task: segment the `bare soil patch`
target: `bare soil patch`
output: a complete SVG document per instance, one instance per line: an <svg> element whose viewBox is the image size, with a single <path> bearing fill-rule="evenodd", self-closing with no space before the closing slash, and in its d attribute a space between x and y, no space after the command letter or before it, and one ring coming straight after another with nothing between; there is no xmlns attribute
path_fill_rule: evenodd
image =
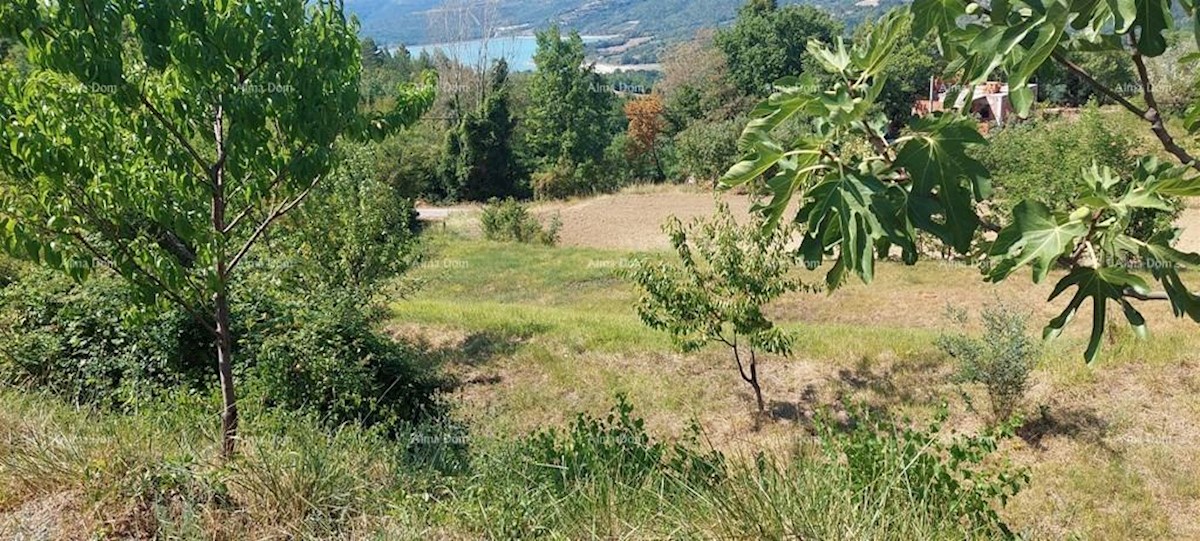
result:
<svg viewBox="0 0 1200 541"><path fill-rule="evenodd" d="M735 216L748 216L752 204L748 195L720 194L681 187L671 187L647 192L638 190L561 203L547 203L538 206L535 212L544 219L557 215L562 221L561 244L567 246L643 251L669 248L669 242L661 227L673 216L686 221L713 214L718 198L728 203Z"/></svg>
<svg viewBox="0 0 1200 541"><path fill-rule="evenodd" d="M671 215L685 221L711 214L718 199L727 202L736 216L748 216L752 203L748 195L711 192L685 186L664 186L660 187L635 187L620 193L566 202L544 203L537 206L534 212L544 220L556 215L562 220L561 244L567 246L643 251L669 248L668 240L661 229ZM1177 224L1183 231L1177 247L1186 252L1200 252L1200 199L1188 200ZM460 213L470 209L458 209Z"/></svg>

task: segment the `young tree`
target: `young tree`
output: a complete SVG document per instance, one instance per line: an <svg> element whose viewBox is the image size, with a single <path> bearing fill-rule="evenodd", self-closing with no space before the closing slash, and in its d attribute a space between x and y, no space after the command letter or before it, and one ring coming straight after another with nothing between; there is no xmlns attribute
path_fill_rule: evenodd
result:
<svg viewBox="0 0 1200 541"><path fill-rule="evenodd" d="M741 377L754 391L758 414L766 412L759 375L759 352L790 355L792 337L773 324L764 314L763 307L785 294L800 289L803 285L790 275L797 262L795 252L787 246L792 234L792 228L765 228L761 221L738 226L726 204L720 203L715 217L707 220L697 220L687 227L674 217L665 227L679 262L642 261L630 275L642 293L636 308L643 322L652 328L669 332L683 351L695 351L714 341L729 347Z"/></svg>
<svg viewBox="0 0 1200 541"><path fill-rule="evenodd" d="M343 134L380 135L414 120L432 100L432 85L406 88L389 113L359 116L360 47L354 24L347 19L340 2L293 0L197 0L158 2L80 0L56 2L9 2L0 7L0 34L27 47L30 70L26 76L4 67L0 92L0 166L12 181L0 188L3 249L61 270L81 280L101 264L141 287L148 301L171 301L190 311L215 337L222 402L222 452L227 457L234 452L238 424L229 295L236 271L270 226L301 203L334 163L334 144Z"/></svg>
<svg viewBox="0 0 1200 541"><path fill-rule="evenodd" d="M664 180L666 176L659 155L658 142L666 127L663 102L659 95L655 94L647 97L630 100L625 104L624 111L629 122L628 131L630 157L634 160L639 160L649 156L653 162L655 168L656 180Z"/></svg>
<svg viewBox="0 0 1200 541"><path fill-rule="evenodd" d="M851 273L871 282L876 258L898 246L909 264L917 261L916 238L918 229L935 236L960 253L984 252L981 266L989 281L1005 280L1022 267L1031 267L1033 280L1040 283L1059 264L1069 270L1054 288L1052 299L1074 290L1063 312L1045 327L1046 337L1058 336L1086 300L1092 304L1092 330L1085 358L1089 363L1097 359L1110 306L1118 306L1138 336L1146 335L1145 320L1132 301L1168 300L1175 314L1200 321L1200 298L1185 287L1180 271L1200 266L1200 254L1178 252L1172 245L1179 232L1166 225L1142 240L1130 235L1131 215L1146 209L1171 210L1179 197L1200 196L1200 162L1175 140L1164 119L1146 69L1146 58L1164 55L1172 15L1169 0L1085 4L1024 2L994 3L990 9L975 3L916 0L908 10L889 13L873 27L868 37L849 49L839 39L828 45L810 41L808 51L832 77L824 85L810 75L785 81L774 95L757 107L740 140L747 157L728 171L722 181L729 186L761 181L763 174L774 198L761 209L776 224L795 197L801 201L795 220L806 228L801 247L805 260L818 265L826 256L834 262L825 279L834 288ZM912 121L905 136L889 141L882 134L888 120L871 113L881 90L881 74L893 57L901 34L910 21L914 37L935 39L947 57L949 76L971 88L1001 69L1008 74L1009 97L1018 114L1027 114L1034 98L1029 79L1050 59L1089 82L1102 94L1141 118L1179 167L1145 156L1128 179L1096 166L1060 173L1079 179L1068 211L1055 213L1043 202L1027 200L1015 205L1008 225L987 223L978 216L978 205L992 196L987 168L967 154L968 147L985 144L975 121L958 109ZM1074 51L1119 50L1131 58L1140 79L1143 104L1136 104L1098 81L1070 59ZM796 116L814 118L814 135L797 141L780 140L774 130ZM841 153L841 143L851 138L870 141L873 151ZM1149 272L1165 290L1155 294L1130 263ZM1189 127L1200 129L1200 104L1191 104ZM983 227L998 234L992 241L975 234Z"/></svg>
<svg viewBox="0 0 1200 541"><path fill-rule="evenodd" d="M557 25L537 34L538 49L534 57L536 70L529 84L529 107L525 121L530 151L545 165L553 165L563 160L574 165L601 161L611 138L609 118L614 104L613 93L591 66L584 65L585 56L582 38L574 32L564 40Z"/></svg>

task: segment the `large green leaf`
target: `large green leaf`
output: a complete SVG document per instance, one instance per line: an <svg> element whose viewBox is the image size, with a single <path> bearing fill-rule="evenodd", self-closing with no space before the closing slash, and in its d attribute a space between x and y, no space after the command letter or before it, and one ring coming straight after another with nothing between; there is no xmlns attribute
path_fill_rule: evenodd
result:
<svg viewBox="0 0 1200 541"><path fill-rule="evenodd" d="M972 201L974 192L982 198L990 191L986 167L967 154L967 147L985 143L971 119L952 115L939 115L916 121L912 127L916 134L902 141L895 160L896 166L903 168L911 179L911 197L938 202L936 210L941 213L953 247L963 254L969 250L979 223ZM930 215L918 217L921 223L932 222ZM969 183L971 187L965 187L963 183Z"/></svg>
<svg viewBox="0 0 1200 541"><path fill-rule="evenodd" d="M989 281L997 282L1007 278L1018 268L1028 264L1032 266L1034 283L1040 283L1047 276L1054 263L1088 233L1089 227L1083 221L1069 217L1064 218L1056 217L1043 203L1032 201L1023 201L1013 210L1014 222L1002 230L988 254L992 259L992 267L988 275Z"/></svg>
<svg viewBox="0 0 1200 541"><path fill-rule="evenodd" d="M1139 27L1137 46L1138 51L1144 55L1152 57L1158 56L1164 53L1167 47L1167 40L1164 34L1171 26L1170 0L1133 0L1136 7L1136 17L1134 26Z"/></svg>
<svg viewBox="0 0 1200 541"><path fill-rule="evenodd" d="M802 248L807 260L815 260L815 254L837 255L837 262L827 276L827 283L832 289L841 284L844 272L852 272L868 283L874 279L874 249L878 242L886 238L886 231L873 204L877 197L883 194L887 188L878 178L853 171L841 171L828 177L808 191L797 216L797 221L805 226L805 235Z"/></svg>
<svg viewBox="0 0 1200 541"><path fill-rule="evenodd" d="M1094 362L1098 356L1106 323L1108 301L1112 300L1118 302L1122 307L1126 318L1139 336L1146 335L1144 318L1125 298L1125 290L1130 289L1143 294L1148 292L1148 286L1143 279L1120 268L1098 268L1078 267L1059 281L1048 300L1052 301L1071 288L1075 286L1076 292L1064 310L1048 324L1044 331L1044 338L1051 339L1059 336L1085 300L1092 298L1093 319L1088 348L1085 353L1085 360L1089 363Z"/></svg>
<svg viewBox="0 0 1200 541"><path fill-rule="evenodd" d="M913 16L913 35L917 37L923 37L933 30L941 30L955 27L957 18L966 15L967 3L963 0L914 0L910 9Z"/></svg>

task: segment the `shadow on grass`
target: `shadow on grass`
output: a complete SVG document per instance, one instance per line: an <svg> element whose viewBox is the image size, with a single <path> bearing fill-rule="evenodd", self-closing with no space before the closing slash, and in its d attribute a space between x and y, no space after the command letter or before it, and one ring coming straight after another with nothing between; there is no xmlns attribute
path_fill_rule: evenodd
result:
<svg viewBox="0 0 1200 541"><path fill-rule="evenodd" d="M1061 436L1092 444L1103 445L1103 438L1108 434L1109 422L1097 416L1094 409L1069 407L1057 408L1043 406L1040 415L1029 420L1017 429L1017 435L1037 450L1042 450L1046 448L1043 442L1046 437Z"/></svg>
<svg viewBox="0 0 1200 541"><path fill-rule="evenodd" d="M918 391L927 391L942 378L943 363L934 356L927 356L917 359L907 359L889 363L881 367L875 367L869 357L861 357L854 367L840 369L837 373L836 382L842 385L848 391L865 394L869 401L885 408L905 404L923 403L928 397L918 395Z"/></svg>
<svg viewBox="0 0 1200 541"><path fill-rule="evenodd" d="M394 339L408 344L431 365L444 369L449 380L444 390L451 391L465 386L482 385L494 385L503 381L503 376L488 369L489 365L496 360L514 355L534 336L546 331L549 327L538 325L526 325L515 331L489 329L471 332L462 336L436 337L419 332L413 333L393 333Z"/></svg>

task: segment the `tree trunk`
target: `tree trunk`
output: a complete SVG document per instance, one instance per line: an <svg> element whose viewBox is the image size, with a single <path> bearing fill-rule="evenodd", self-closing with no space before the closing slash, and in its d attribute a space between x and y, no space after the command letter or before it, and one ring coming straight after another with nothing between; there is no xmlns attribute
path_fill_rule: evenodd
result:
<svg viewBox="0 0 1200 541"><path fill-rule="evenodd" d="M227 458L233 457L235 450L238 422L238 415L232 367L232 345L233 341L230 326L229 308L227 295L222 285L222 290L215 295L218 362L218 368L222 397L223 407L221 416L222 434L222 457Z"/></svg>
<svg viewBox="0 0 1200 541"><path fill-rule="evenodd" d="M765 413L765 406L761 388L758 379L756 360L752 352L749 368L750 375L749 382L755 392L758 411L761 414Z"/></svg>
<svg viewBox="0 0 1200 541"><path fill-rule="evenodd" d="M214 124L214 137L219 156L211 171L213 191L212 202L212 225L219 238L215 256L216 290L213 295L218 356L218 369L223 405L221 417L222 433L222 456L227 459L234 455L236 445L238 417L232 365L233 336L230 321L229 298L229 263L226 250L226 208L224 176L226 156L223 107L218 104Z"/></svg>

